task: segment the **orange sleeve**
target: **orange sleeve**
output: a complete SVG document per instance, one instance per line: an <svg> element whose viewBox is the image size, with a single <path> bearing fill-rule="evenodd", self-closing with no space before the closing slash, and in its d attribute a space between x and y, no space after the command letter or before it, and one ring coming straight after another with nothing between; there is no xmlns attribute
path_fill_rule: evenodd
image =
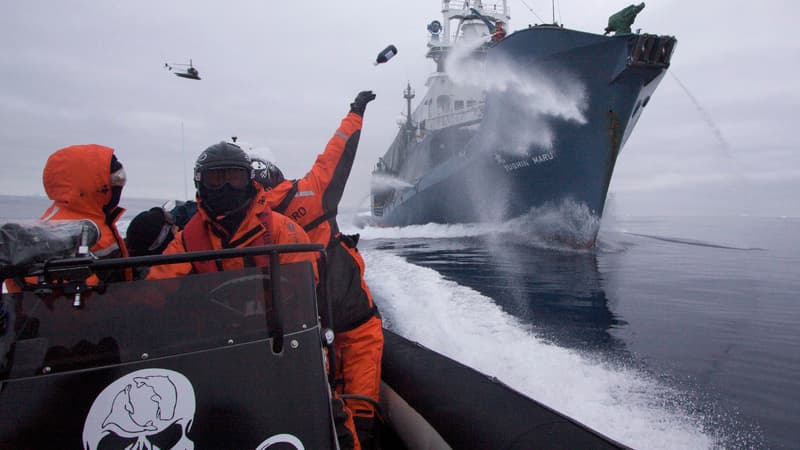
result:
<svg viewBox="0 0 800 450"><path fill-rule="evenodd" d="M314 164L309 172L301 181L307 183L311 188L320 192L326 192L327 197L336 197L333 206L337 205L344 190L346 181L349 176L355 157L363 121L362 117L357 114L350 112L341 122L335 133L328 142L323 152L317 156Z"/></svg>
<svg viewBox="0 0 800 450"><path fill-rule="evenodd" d="M177 263L176 264L160 265L152 266L146 278L147 279L154 279L173 278L183 276L192 272L192 263ZM185 253L186 251L183 244L182 232L178 232L162 254L172 254Z"/></svg>
<svg viewBox="0 0 800 450"><path fill-rule="evenodd" d="M287 217L279 213L272 211L272 225L274 236L273 244L292 244L309 243L311 242L308 236L301 226ZM304 261L311 261L313 268L316 282L319 283L319 278L317 265L317 261L319 254L314 252L297 252L295 253L287 253L281 254L280 259L282 264Z"/></svg>

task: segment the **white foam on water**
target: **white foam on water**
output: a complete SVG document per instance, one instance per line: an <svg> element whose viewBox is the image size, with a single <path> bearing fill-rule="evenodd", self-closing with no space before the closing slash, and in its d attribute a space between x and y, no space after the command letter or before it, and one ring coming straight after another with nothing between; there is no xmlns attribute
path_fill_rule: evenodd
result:
<svg viewBox="0 0 800 450"><path fill-rule="evenodd" d="M429 239L486 236L495 236L499 234L509 234L520 243L540 247L553 247L561 249L585 248L587 242L591 241L599 227L600 219L584 205L568 199L556 204L550 204L532 209L522 216L503 222L490 222L455 224L437 224L433 223L400 227L385 227L369 226L369 213L356 214L352 216L348 214L340 214L338 220L341 229L347 233L358 232L365 239L401 239L422 238Z"/></svg>
<svg viewBox="0 0 800 450"><path fill-rule="evenodd" d="M363 250L366 266L366 279L381 310L386 326L402 335L488 375L496 377L515 389L567 415L610 437L635 448L662 449L689 448L697 449L719 447L719 441L705 429L703 419L688 412L692 405L683 405L681 394L640 372L545 342L524 324L502 310L492 300L471 289L445 279L436 271L411 264L388 250ZM416 229L419 234L434 234L445 229L427 225Z"/></svg>
<svg viewBox="0 0 800 450"><path fill-rule="evenodd" d="M358 230L362 237L367 239L396 238L406 239L417 238L439 238L468 237L484 235L492 232L496 227L492 224L435 224L431 223L423 225L414 225L403 227L384 227L368 226L362 229ZM340 221L340 227L348 233L348 226L343 226Z"/></svg>

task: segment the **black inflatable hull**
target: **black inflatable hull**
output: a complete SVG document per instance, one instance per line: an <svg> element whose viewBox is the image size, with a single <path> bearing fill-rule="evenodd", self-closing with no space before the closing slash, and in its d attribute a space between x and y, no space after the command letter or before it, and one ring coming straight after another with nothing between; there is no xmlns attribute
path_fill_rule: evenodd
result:
<svg viewBox="0 0 800 450"><path fill-rule="evenodd" d="M515 391L495 378L488 376L385 329L385 343L382 370L383 387L381 403L385 419L408 448L498 449L619 449L627 447L548 407Z"/></svg>

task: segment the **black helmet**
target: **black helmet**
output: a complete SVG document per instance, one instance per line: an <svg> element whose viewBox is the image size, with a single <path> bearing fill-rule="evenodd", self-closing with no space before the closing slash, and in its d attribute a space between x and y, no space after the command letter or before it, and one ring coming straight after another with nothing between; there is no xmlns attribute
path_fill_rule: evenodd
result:
<svg viewBox="0 0 800 450"><path fill-rule="evenodd" d="M253 178L250 159L246 152L237 145L232 143L222 141L209 147L200 154L196 161L194 169L194 178L195 186L199 189L201 184L203 172L210 169L239 168L250 171L250 178Z"/></svg>
<svg viewBox="0 0 800 450"><path fill-rule="evenodd" d="M194 172L194 181L203 205L214 216L228 215L241 210L247 205L257 192L252 182L253 172L249 156L238 145L222 141L209 147L201 153L196 162ZM246 172L243 178L241 172L236 177L228 179L229 174L223 174L222 179L218 178L217 172L226 169L238 169ZM216 173L207 173L212 170ZM205 180L206 176L210 177Z"/></svg>
<svg viewBox="0 0 800 450"><path fill-rule="evenodd" d="M280 169L274 164L267 160L256 156L251 156L251 165L254 175L254 179L260 183L266 190L270 190L285 180L285 178Z"/></svg>

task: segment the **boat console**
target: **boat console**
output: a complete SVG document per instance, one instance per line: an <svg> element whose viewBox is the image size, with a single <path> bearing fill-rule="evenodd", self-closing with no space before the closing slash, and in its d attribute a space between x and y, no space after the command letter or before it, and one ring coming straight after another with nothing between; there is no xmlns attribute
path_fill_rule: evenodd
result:
<svg viewBox="0 0 800 450"><path fill-rule="evenodd" d="M0 305L0 448L278 448L272 445L292 445L296 448L336 448L324 349L324 332L317 307L317 290L311 263L278 264L281 252L323 252L320 244L289 245L104 260L90 258L56 257L23 266L1 265L2 274L36 280L18 293L4 293ZM100 286L83 285L86 272L212 258L240 257L246 254L270 255L270 267L191 275L171 279L110 283ZM75 307L73 300L76 287L83 293L80 305ZM0 247L9 242L0 238Z"/></svg>

